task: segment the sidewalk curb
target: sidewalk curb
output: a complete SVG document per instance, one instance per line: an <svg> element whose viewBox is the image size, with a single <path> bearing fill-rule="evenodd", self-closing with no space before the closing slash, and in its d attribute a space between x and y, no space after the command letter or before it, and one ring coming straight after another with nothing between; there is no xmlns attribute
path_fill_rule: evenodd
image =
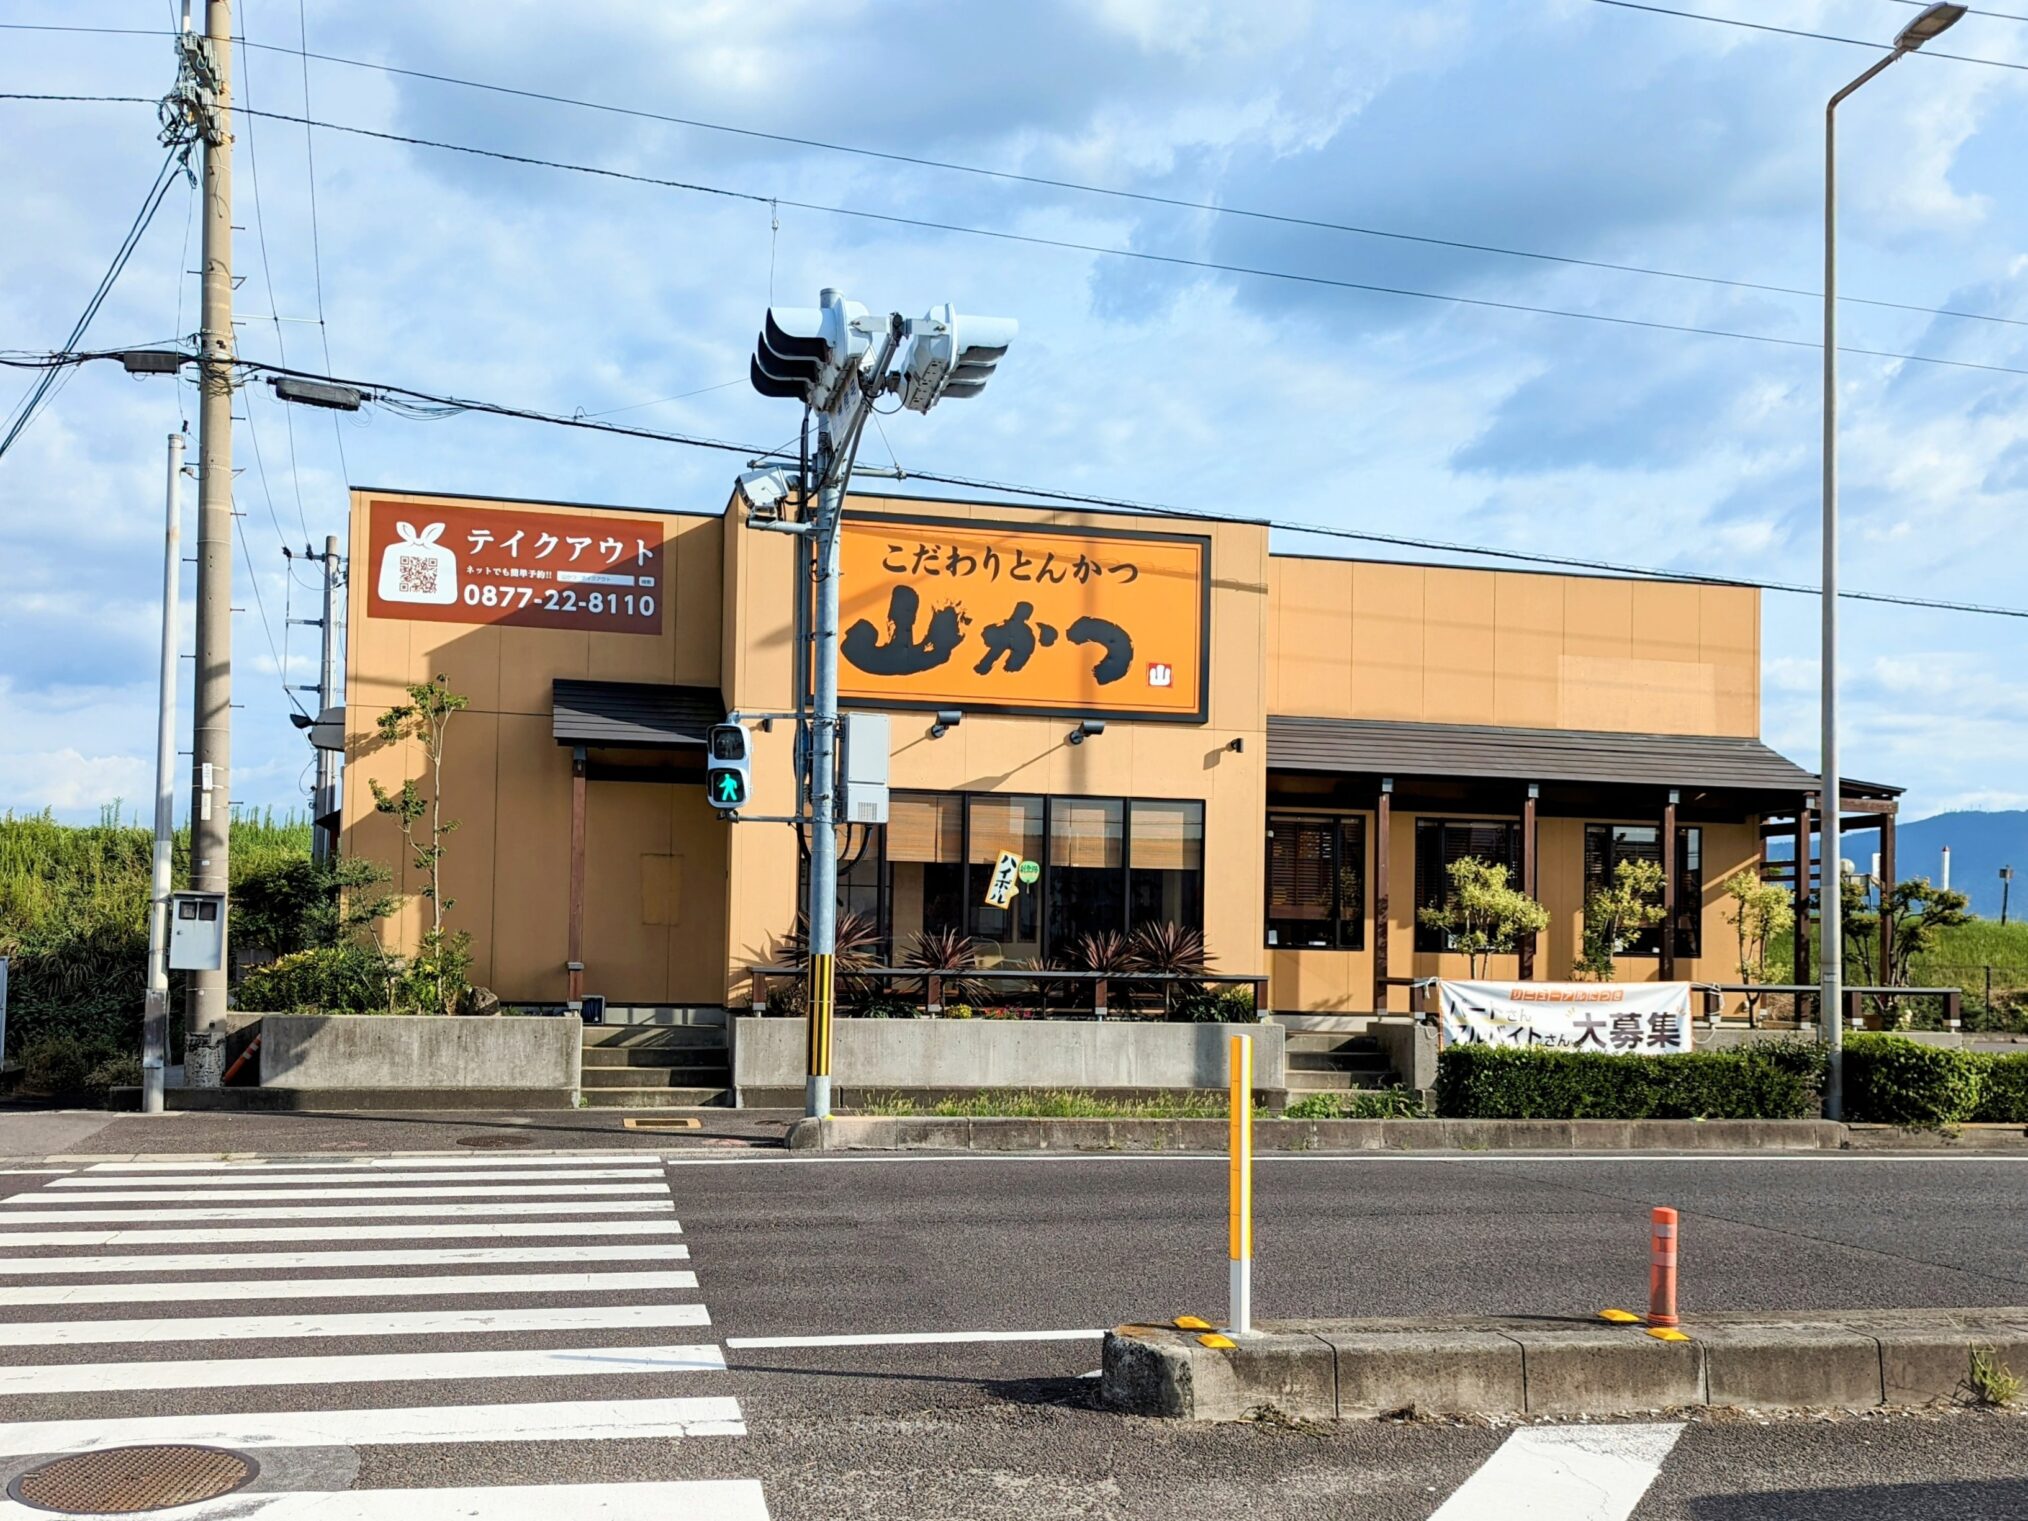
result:
<svg viewBox="0 0 2028 1521"><path fill-rule="evenodd" d="M1259 1120L1253 1128L1256 1153L1576 1151L1838 1151L1854 1144L1849 1127L1825 1121L1698 1120ZM1227 1141L1226 1120L968 1118L925 1116L835 1116L797 1121L787 1137L791 1151L910 1151L1223 1152ZM1890 1127L1867 1127L1870 1147L1905 1145L1910 1133ZM2004 1126L2018 1143L2022 1129Z"/></svg>
<svg viewBox="0 0 2028 1521"><path fill-rule="evenodd" d="M1711 1315L1687 1327L1690 1341L1668 1342L1594 1320L1514 1317L1271 1323L1225 1347L1207 1347L1197 1332L1135 1324L1107 1333L1100 1393L1105 1406L1126 1413L1189 1420L1243 1420L1267 1415L1306 1420L1359 1419L1408 1411L1428 1415L1490 1414L1609 1415L1697 1407L1849 1409L1976 1403L1967 1383L1974 1349L1986 1349L2011 1369L2028 1370L2028 1308Z"/></svg>

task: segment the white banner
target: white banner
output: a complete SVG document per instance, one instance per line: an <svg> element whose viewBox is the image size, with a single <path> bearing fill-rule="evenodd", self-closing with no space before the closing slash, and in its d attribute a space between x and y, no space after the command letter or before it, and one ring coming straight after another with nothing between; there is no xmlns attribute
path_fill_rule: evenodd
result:
<svg viewBox="0 0 2028 1521"><path fill-rule="evenodd" d="M1671 1054L1691 1051L1690 983L1518 983L1439 980L1438 987L1444 1043L1556 1048L1618 1054Z"/></svg>

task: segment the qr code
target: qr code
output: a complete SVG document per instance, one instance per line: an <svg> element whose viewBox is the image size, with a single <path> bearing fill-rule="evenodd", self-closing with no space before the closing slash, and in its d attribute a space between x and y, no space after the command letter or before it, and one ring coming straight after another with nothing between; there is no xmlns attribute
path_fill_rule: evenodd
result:
<svg viewBox="0 0 2028 1521"><path fill-rule="evenodd" d="M402 594L413 596L434 596L438 588L439 564L433 557L403 555L399 559L399 583Z"/></svg>

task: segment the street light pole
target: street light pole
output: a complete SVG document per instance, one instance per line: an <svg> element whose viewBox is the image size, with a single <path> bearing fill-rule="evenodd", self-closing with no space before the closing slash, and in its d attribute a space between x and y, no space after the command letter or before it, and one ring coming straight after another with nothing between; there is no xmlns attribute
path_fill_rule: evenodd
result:
<svg viewBox="0 0 2028 1521"><path fill-rule="evenodd" d="M1836 265L1836 109L1841 102L1892 64L1946 30L1966 13L1965 5L1945 3L1926 7L1896 38L1890 52L1829 98L1825 119L1821 651L1820 926L1820 1018L1828 1054L1824 1107L1826 1119L1839 1120L1843 1109L1841 781L1837 739L1838 556ZM1807 873L1806 859L1798 867Z"/></svg>

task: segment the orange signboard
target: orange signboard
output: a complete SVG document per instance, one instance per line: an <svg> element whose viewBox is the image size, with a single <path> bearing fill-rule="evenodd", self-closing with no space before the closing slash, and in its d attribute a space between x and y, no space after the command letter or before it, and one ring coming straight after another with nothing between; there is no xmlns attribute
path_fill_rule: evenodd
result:
<svg viewBox="0 0 2028 1521"><path fill-rule="evenodd" d="M842 522L840 697L864 705L1098 715L1194 722L1206 721L1210 541L1205 537L947 518L852 514Z"/></svg>
<svg viewBox="0 0 2028 1521"><path fill-rule="evenodd" d="M578 511L533 511L507 506L376 500L369 502L368 615L379 618L660 635L667 601L664 525L651 519L613 517Z"/></svg>

